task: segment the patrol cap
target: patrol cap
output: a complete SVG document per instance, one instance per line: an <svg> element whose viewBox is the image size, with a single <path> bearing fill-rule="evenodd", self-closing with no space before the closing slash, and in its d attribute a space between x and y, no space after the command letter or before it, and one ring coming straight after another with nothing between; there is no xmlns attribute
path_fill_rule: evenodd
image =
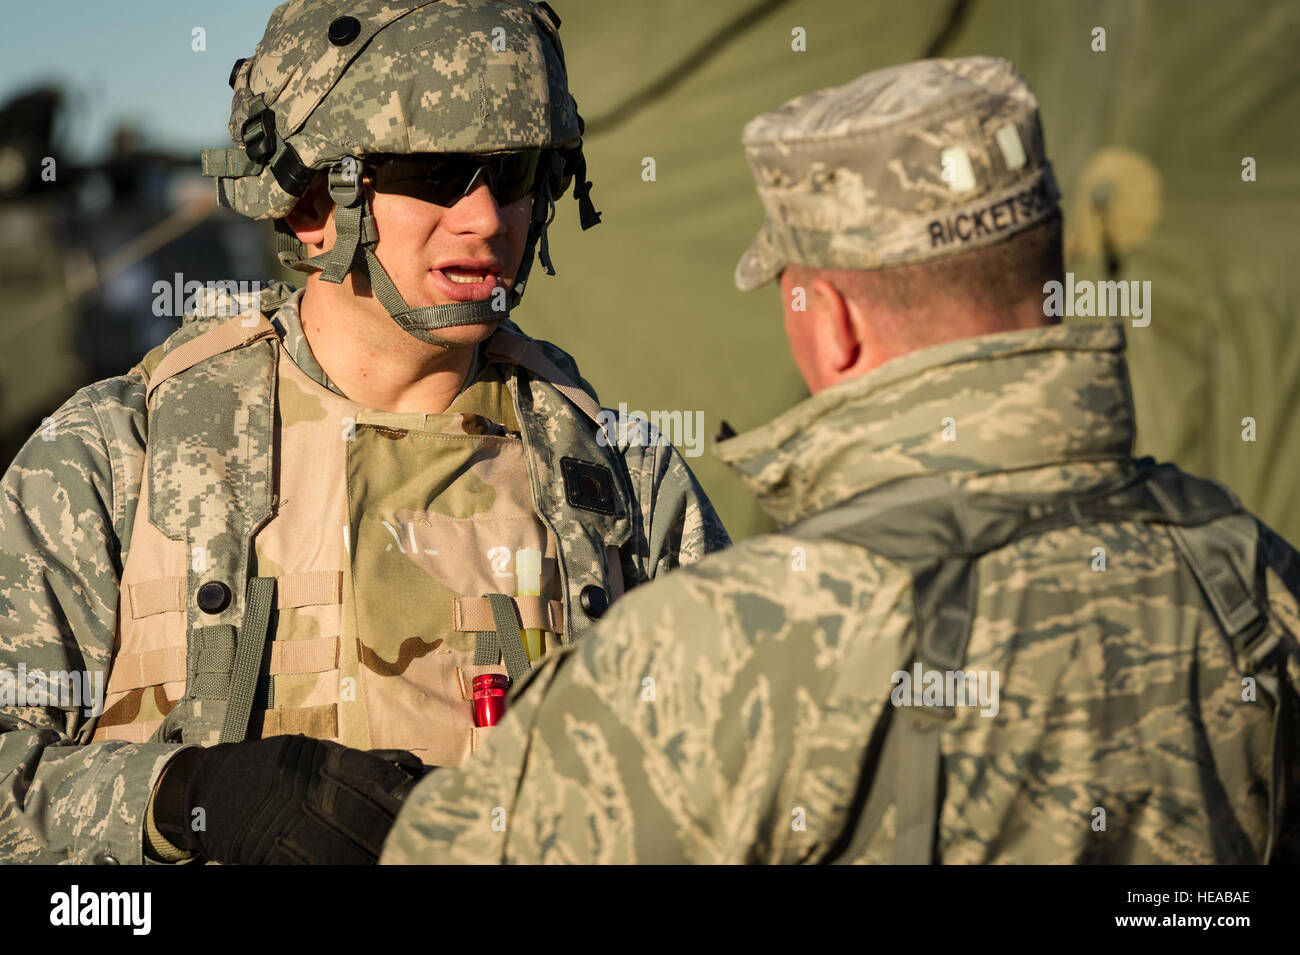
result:
<svg viewBox="0 0 1300 955"><path fill-rule="evenodd" d="M1060 195L1046 157L1036 98L1016 68L1003 58L972 57L918 61L871 72L848 84L803 95L748 122L742 139L767 219L736 267L735 282L741 290L751 290L775 278L789 262L835 269L875 269L936 259L997 243L1044 220L1057 211Z"/></svg>

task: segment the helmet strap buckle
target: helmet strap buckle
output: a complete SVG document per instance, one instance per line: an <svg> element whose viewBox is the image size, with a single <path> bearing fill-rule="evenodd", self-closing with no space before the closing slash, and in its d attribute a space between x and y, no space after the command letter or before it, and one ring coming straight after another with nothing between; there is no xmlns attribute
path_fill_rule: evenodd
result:
<svg viewBox="0 0 1300 955"><path fill-rule="evenodd" d="M335 217L336 236L334 246L328 251L306 260L303 264L320 269L322 281L340 285L356 262L358 253L362 248L372 244L378 238L361 183L360 164L351 156L332 165L328 175L330 196L336 202Z"/></svg>
<svg viewBox="0 0 1300 955"><path fill-rule="evenodd" d="M328 177L328 189L330 197L338 208L352 208L360 201L362 194L361 164L355 157L346 157L330 166Z"/></svg>

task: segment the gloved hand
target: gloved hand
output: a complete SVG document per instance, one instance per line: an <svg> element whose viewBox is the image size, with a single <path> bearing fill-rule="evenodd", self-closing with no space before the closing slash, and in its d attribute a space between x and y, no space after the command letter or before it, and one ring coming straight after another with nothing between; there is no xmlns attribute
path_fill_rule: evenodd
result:
<svg viewBox="0 0 1300 955"><path fill-rule="evenodd" d="M229 864L375 864L401 803L427 768L410 752L389 750L370 753L299 735L216 745L206 749L184 750L167 766L154 798L154 824L168 842L213 861Z"/></svg>

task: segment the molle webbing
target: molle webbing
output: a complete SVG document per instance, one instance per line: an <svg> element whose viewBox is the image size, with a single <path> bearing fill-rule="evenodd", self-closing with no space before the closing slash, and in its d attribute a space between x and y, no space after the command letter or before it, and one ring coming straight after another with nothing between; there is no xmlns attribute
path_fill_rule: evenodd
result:
<svg viewBox="0 0 1300 955"><path fill-rule="evenodd" d="M546 630L561 636L564 632L562 603L537 596L522 596L512 597L502 594L488 594L480 598L458 598L453 601L453 625L457 630L476 633L474 666L492 666L503 660L512 681L516 681L531 668L521 632L526 629Z"/></svg>
<svg viewBox="0 0 1300 955"><path fill-rule="evenodd" d="M963 492L939 476L907 478L867 492L785 530L795 536L831 538L865 548L905 567L912 575L917 639L915 652L904 668L920 663L924 671L963 668L977 599L976 561L982 556L1024 538L1056 529L1097 523L1136 522L1168 525L1230 643L1248 668L1261 667L1275 641L1260 641L1266 629L1265 604L1255 572L1255 524L1229 492L1217 485L1144 460L1131 480L1082 495L1011 495ZM930 864L934 859L942 780L941 727L955 715L950 707L918 707L899 715L887 704L876 743L877 773L863 773L853 804L859 811L857 825L848 827L829 857L849 861L859 857L888 805L896 805L894 863ZM1271 825L1277 823L1276 797L1270 797ZM1276 739L1280 710L1274 712Z"/></svg>
<svg viewBox="0 0 1300 955"><path fill-rule="evenodd" d="M494 631L480 631L476 641L474 662L475 666L489 666L497 663L498 653L503 660L512 683L522 678L531 669L514 603L509 596L498 594L486 594L486 598L490 604L495 624Z"/></svg>
<svg viewBox="0 0 1300 955"><path fill-rule="evenodd" d="M519 625L524 629L541 629L560 635L564 634L563 617L563 604L557 600L551 600L541 596L520 595L509 598L519 618ZM495 631L496 617L489 597L470 598L458 597L453 599L452 614L453 626L457 631L468 632Z"/></svg>

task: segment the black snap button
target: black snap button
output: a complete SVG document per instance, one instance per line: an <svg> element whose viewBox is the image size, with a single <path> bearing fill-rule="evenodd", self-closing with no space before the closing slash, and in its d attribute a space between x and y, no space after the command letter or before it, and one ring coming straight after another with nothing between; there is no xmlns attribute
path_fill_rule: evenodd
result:
<svg viewBox="0 0 1300 955"><path fill-rule="evenodd" d="M223 582L212 581L202 585L197 592L197 604L202 611L209 614L218 614L229 605L231 598L231 591Z"/></svg>
<svg viewBox="0 0 1300 955"><path fill-rule="evenodd" d="M329 26L328 35L329 41L336 46L346 46L355 40L359 35L361 27L359 21L353 16L343 16L334 20Z"/></svg>
<svg viewBox="0 0 1300 955"><path fill-rule="evenodd" d="M608 608L609 604L608 598L604 590L595 585L587 585L580 593L580 602L583 609L591 619L598 619L602 617Z"/></svg>
<svg viewBox="0 0 1300 955"><path fill-rule="evenodd" d="M101 851L94 859L94 864L99 865L120 865L119 860L110 853L106 851Z"/></svg>

